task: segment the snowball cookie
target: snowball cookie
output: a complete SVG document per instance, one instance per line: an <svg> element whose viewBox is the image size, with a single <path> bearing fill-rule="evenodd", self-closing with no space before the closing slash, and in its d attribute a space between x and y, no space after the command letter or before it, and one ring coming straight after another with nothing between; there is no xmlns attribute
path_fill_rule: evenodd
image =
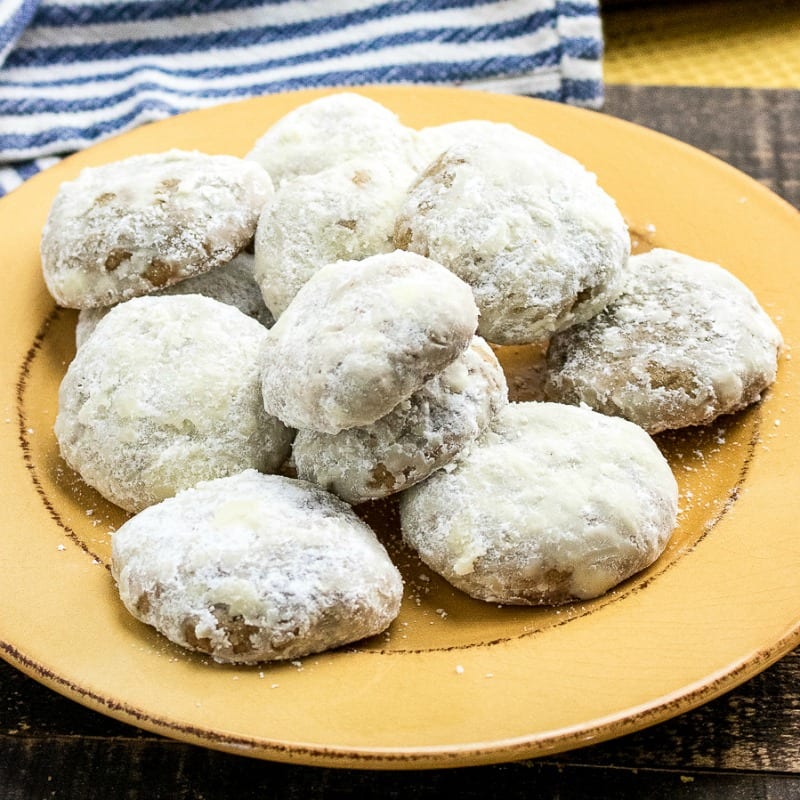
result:
<svg viewBox="0 0 800 800"><path fill-rule="evenodd" d="M613 200L597 185L595 176L568 155L505 123L462 126L463 134L428 167L412 187L397 220L394 243L399 248L424 254L455 272L472 287L481 315L478 333L491 342L502 344L544 343L552 333L594 316L620 292L622 271L630 251L630 238L624 221Z"/></svg>
<svg viewBox="0 0 800 800"><path fill-rule="evenodd" d="M303 104L280 118L259 138L246 158L260 164L270 174L277 187L284 179L315 173L352 158L373 157L387 163L415 165L416 151L416 132L400 123L397 115L376 101L352 92L339 92Z"/></svg>
<svg viewBox="0 0 800 800"><path fill-rule="evenodd" d="M147 294L230 261L252 238L261 209L273 192L270 177L254 163L231 156L172 150L163 153L135 156L103 166L84 169L76 179L61 186L52 205L41 238L42 273L50 293L60 305L79 309L112 305L135 296Z"/></svg>
<svg viewBox="0 0 800 800"><path fill-rule="evenodd" d="M439 264L416 254L397 251L356 261L337 262L323 267L304 285L268 333L262 352L262 385L265 409L293 428L305 428L330 433L375 422L458 357L468 346L476 329L478 313L469 286Z"/></svg>
<svg viewBox="0 0 800 800"><path fill-rule="evenodd" d="M665 430L709 423L719 415L734 412L758 400L762 391L775 380L781 335L748 288L721 266L663 248L631 257L623 294L595 319L555 336L549 348L544 391L548 399L574 404L583 403L605 414L622 416L637 423L652 434Z"/></svg>
<svg viewBox="0 0 800 800"><path fill-rule="evenodd" d="M353 642L384 631L398 614L403 590L401 576L371 529L343 501L304 481L247 470L240 474L201 483L141 512L119 528L112 538L112 570L122 601L131 614L183 647L210 654L216 661L246 663L296 658Z"/></svg>
<svg viewBox="0 0 800 800"><path fill-rule="evenodd" d="M376 158L361 158L332 166L318 173L293 178L282 183L260 217L255 237L256 277L267 305L276 317L281 314L299 289L321 266L340 260L356 260L380 253L391 252L395 220L408 188L416 175L407 165L385 164Z"/></svg>
<svg viewBox="0 0 800 800"><path fill-rule="evenodd" d="M234 474L250 467L266 472L279 469L289 453L292 433L264 411L260 389L259 353L268 330L232 306L198 295L135 298L111 309L76 354L60 386L55 432L63 458L82 478L112 502L134 513L202 480Z"/></svg>
<svg viewBox="0 0 800 800"><path fill-rule="evenodd" d="M243 252L226 264L153 293L154 295L177 294L200 294L234 306L266 327L270 327L275 322L265 303L254 277L254 256ZM99 307L91 309L80 309L76 329L76 344L79 348L111 307Z"/></svg>
<svg viewBox="0 0 800 800"><path fill-rule="evenodd" d="M623 419L603 416L586 408L547 403L512 403L502 410L485 434L453 462L452 470L440 470L399 496L402 536L428 566L473 598L499 603L523 605L554 604L597 597L655 561L662 552L677 521L677 487L672 472L656 445L641 428Z"/></svg>
<svg viewBox="0 0 800 800"><path fill-rule="evenodd" d="M347 429L336 434L327 434L309 430L298 431L292 450L298 476L316 483L350 503L378 499L408 488L451 461L466 445L477 437L507 402L508 392L504 373L491 348L479 337L475 337L470 347L455 361L372 425Z"/></svg>
<svg viewBox="0 0 800 800"><path fill-rule="evenodd" d="M423 128L417 131L417 149L426 166L441 155L449 147L466 139L474 139L478 137L491 138L497 136L498 130L509 129L513 127L505 123L498 123L486 120L474 119L467 119Z"/></svg>

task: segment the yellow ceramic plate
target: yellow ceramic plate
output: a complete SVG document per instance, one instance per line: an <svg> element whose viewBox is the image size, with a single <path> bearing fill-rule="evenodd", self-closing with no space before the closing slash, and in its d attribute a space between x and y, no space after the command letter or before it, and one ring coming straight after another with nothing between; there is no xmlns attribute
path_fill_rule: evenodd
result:
<svg viewBox="0 0 800 800"><path fill-rule="evenodd" d="M205 110L153 124L92 148L39 175L0 202L6 296L2 321L2 387L0 541L0 653L21 670L82 704L146 729L210 747L284 762L370 768L418 768L489 763L561 751L634 731L699 705L753 676L800 642L800 542L796 494L800 460L800 386L790 350L800 338L800 292L797 288L800 214L757 183L709 156L650 131L594 113L540 101L446 89L370 88L362 92L395 110L407 124L417 127L470 117L511 122L575 156L596 172L627 218L638 247L667 246L720 262L749 284L782 329L788 345L776 384L760 405L706 429L660 438L680 483L682 512L673 541L658 563L600 600L552 609L501 608L469 599L442 583L391 538L397 523L390 503L373 507L368 515L380 530L406 577L406 598L399 618L387 634L348 649L263 668L221 666L181 650L129 616L118 601L108 568L110 531L125 517L87 488L61 464L52 432L59 382L72 353L75 313L56 309L41 280L37 241L57 186L86 166L174 146L243 155L271 122L320 93L287 94ZM524 390L529 354L509 349L502 357L521 379Z"/></svg>

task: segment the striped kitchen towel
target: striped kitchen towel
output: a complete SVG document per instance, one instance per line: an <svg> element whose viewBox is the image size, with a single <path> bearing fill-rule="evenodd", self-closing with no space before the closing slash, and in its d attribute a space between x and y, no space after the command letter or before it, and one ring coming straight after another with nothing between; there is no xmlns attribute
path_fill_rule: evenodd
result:
<svg viewBox="0 0 800 800"><path fill-rule="evenodd" d="M345 86L374 83L431 83L530 95L595 108L602 104L602 34L597 0L322 0L0 0L0 196L66 154L135 126L184 111L247 97L310 87Z"/></svg>

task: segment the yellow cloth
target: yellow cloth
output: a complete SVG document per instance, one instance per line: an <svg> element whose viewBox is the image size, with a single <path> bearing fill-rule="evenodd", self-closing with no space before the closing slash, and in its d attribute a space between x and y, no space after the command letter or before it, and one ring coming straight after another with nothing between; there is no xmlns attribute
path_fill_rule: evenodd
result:
<svg viewBox="0 0 800 800"><path fill-rule="evenodd" d="M605 0L601 5L605 42L604 76L607 83L671 85L736 86L772 88L800 88L800 2L796 0L727 0L655 2L628 0Z"/></svg>

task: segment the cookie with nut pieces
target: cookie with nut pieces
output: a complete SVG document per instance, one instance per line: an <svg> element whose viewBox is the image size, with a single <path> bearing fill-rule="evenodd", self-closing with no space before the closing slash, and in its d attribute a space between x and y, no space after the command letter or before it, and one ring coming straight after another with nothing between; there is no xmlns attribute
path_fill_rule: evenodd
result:
<svg viewBox="0 0 800 800"><path fill-rule="evenodd" d="M299 291L268 333L261 355L262 386L265 409L293 428L335 433L347 428L373 424L452 362L469 346L477 326L478 312L469 286L436 262L413 253L396 251L355 261L338 262L321 267Z"/></svg>
<svg viewBox="0 0 800 800"><path fill-rule="evenodd" d="M59 305L72 308L90 308L113 305L133 297L148 294L231 261L252 239L261 210L274 191L270 177L259 165L228 155L214 155L174 149L166 152L133 156L98 167L85 168L75 179L62 184L51 206L41 237L42 272L48 289Z"/></svg>
<svg viewBox="0 0 800 800"><path fill-rule="evenodd" d="M397 616L404 590L400 574L373 532L343 501L307 482L248 470L238 474L201 483L139 513L116 530L112 542L112 571L122 601L133 616L152 626L173 642L226 663L255 663L298 658L382 633Z"/></svg>
<svg viewBox="0 0 800 800"><path fill-rule="evenodd" d="M643 428L620 418L604 416L589 409L553 403L511 403L499 413L488 430L453 462L453 468L437 472L399 496L402 536L428 566L471 597L489 602L517 605L549 605L598 597L654 562L661 555L677 523L678 487L667 461Z"/></svg>
<svg viewBox="0 0 800 800"><path fill-rule="evenodd" d="M202 480L233 474L251 467L268 473L279 469L289 454L292 432L264 410L260 388L259 354L268 330L232 306L196 294L134 298L112 308L78 350L60 384L58 412L54 428L62 457L85 481L113 503L134 513Z"/></svg>
<svg viewBox="0 0 800 800"><path fill-rule="evenodd" d="M508 124L474 121L450 128L441 144L454 140L423 172L411 189L397 219L394 241L397 248L420 253L446 266L471 286L481 314L478 333L489 342L500 344L528 344L546 342L552 333L592 317L618 294L631 244L626 224L613 199L599 186L595 177L576 160L539 139Z"/></svg>
<svg viewBox="0 0 800 800"><path fill-rule="evenodd" d="M504 373L494 353L485 341L476 336L462 355L380 419L368 426L350 428L333 435L307 429L298 431L293 446L293 456L298 476L315 482L352 504L388 497L424 480L435 471L450 463L459 453L482 433L508 401L508 391Z"/></svg>
<svg viewBox="0 0 800 800"><path fill-rule="evenodd" d="M720 265L662 248L631 257L622 294L595 318L556 335L548 348L544 390L547 398L557 402L588 405L598 411L632 420L652 434L665 430L710 423L720 415L735 412L757 401L776 378L778 356L782 346L782 335L751 292L737 277Z"/></svg>

